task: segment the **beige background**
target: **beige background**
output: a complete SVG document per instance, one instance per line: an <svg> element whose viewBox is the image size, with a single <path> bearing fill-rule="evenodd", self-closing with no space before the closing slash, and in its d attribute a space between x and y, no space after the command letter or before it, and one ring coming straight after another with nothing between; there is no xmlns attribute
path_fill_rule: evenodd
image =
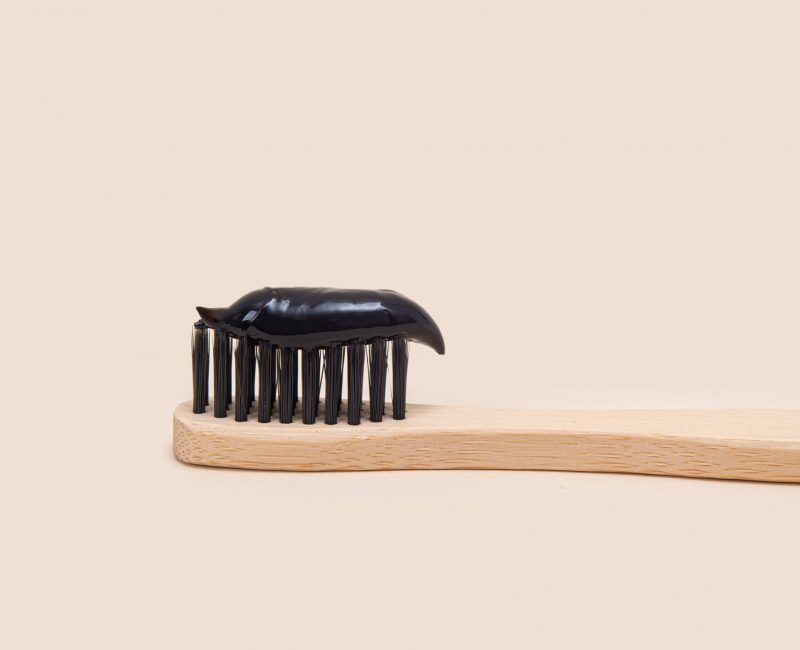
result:
<svg viewBox="0 0 800 650"><path fill-rule="evenodd" d="M800 406L800 309L797 298L800 135L798 8L794 2L443 2L160 2L0 2L0 212L3 217L3 514L0 642L7 648L796 647L800 496L798 487L622 476L481 472L296 475L196 469L175 463L169 450L172 406L190 396L189 329L195 304L223 305L258 285L319 285L396 288L428 307L447 337L445 358L417 346L411 356L410 397L413 401L527 407Z"/></svg>

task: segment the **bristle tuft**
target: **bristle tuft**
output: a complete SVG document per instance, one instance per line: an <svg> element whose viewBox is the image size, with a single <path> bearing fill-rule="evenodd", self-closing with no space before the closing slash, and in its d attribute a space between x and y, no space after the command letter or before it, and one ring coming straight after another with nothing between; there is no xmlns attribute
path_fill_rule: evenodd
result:
<svg viewBox="0 0 800 650"><path fill-rule="evenodd" d="M316 349L310 350L302 349L302 418L304 424L312 424L316 421L317 410L318 388L319 381L318 376L318 365L319 354Z"/></svg>
<svg viewBox="0 0 800 650"><path fill-rule="evenodd" d="M405 419L406 403L406 392L408 357L408 346L406 337L398 337L393 341L392 348L392 391L393 419L400 420Z"/></svg>
<svg viewBox="0 0 800 650"><path fill-rule="evenodd" d="M279 385L278 397L279 401L279 421L282 423L292 423L294 412L296 386L295 369L295 361L296 357L295 352L291 347L280 347Z"/></svg>
<svg viewBox="0 0 800 650"><path fill-rule="evenodd" d="M201 320L194 324L192 340L193 398L193 413L197 414L204 413L208 404L209 358L208 328Z"/></svg>
<svg viewBox="0 0 800 650"><path fill-rule="evenodd" d="M347 349L348 377L348 424L352 425L356 425L360 424L361 417L363 382L365 352L363 343L356 342L348 344Z"/></svg>
<svg viewBox="0 0 800 650"><path fill-rule="evenodd" d="M227 389L227 403L226 408L230 408L233 403L233 380L232 376L233 370L233 360L232 356L233 350L233 337L227 334L224 337L225 372L225 381Z"/></svg>
<svg viewBox="0 0 800 650"><path fill-rule="evenodd" d="M342 387L343 362L342 353L342 345L336 344L325 349L325 375L326 379L325 398L325 424L336 424L338 419L339 409L341 399Z"/></svg>
<svg viewBox="0 0 800 650"><path fill-rule="evenodd" d="M249 389L248 396L248 413L250 410L253 403L256 399L256 385L257 377L256 354L257 346L255 340L248 340L248 385Z"/></svg>
<svg viewBox="0 0 800 650"><path fill-rule="evenodd" d="M258 421L263 423L271 420L272 411L274 399L273 399L275 379L275 348L267 341L260 340L258 343Z"/></svg>
<svg viewBox="0 0 800 650"><path fill-rule="evenodd" d="M227 416L227 410L229 402L228 395L229 395L230 371L228 364L229 357L228 352L229 348L228 335L220 330L215 330L214 335L214 416L218 418L223 418Z"/></svg>
<svg viewBox="0 0 800 650"><path fill-rule="evenodd" d="M382 338L375 338L370 345L369 360L369 379L370 401L370 420L374 422L378 422L382 421L385 405L385 393L387 366L387 355L386 340Z"/></svg>
<svg viewBox="0 0 800 650"><path fill-rule="evenodd" d="M250 362L250 344L246 335L238 338L236 342L235 361L235 378L236 382L235 401L235 421L247 421L250 404L250 398L251 388L250 383L251 379Z"/></svg>

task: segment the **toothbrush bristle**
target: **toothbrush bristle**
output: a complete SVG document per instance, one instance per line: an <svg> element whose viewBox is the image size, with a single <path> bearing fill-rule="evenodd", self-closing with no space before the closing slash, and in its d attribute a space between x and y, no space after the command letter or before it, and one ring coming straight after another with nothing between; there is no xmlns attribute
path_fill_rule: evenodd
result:
<svg viewBox="0 0 800 650"><path fill-rule="evenodd" d="M248 339L245 335L236 340L235 361L235 378L236 382L235 401L235 421L246 421L248 418L248 413L250 405L250 396L251 390L250 381L251 377L250 366L250 352Z"/></svg>
<svg viewBox="0 0 800 650"><path fill-rule="evenodd" d="M279 408L279 421L282 423L292 423L294 412L296 383L294 370L295 366L294 360L295 358L294 350L289 347L280 347L279 371L279 388L278 392Z"/></svg>
<svg viewBox="0 0 800 650"><path fill-rule="evenodd" d="M408 341L404 335L393 339L373 338L368 345L358 342L326 346L323 350L275 346L269 341L252 339L245 335L236 337L219 330L214 330L213 339L204 323L200 321L193 327L192 344L193 393L193 413L201 414L209 404L210 367L213 361L214 417L227 418L228 407L233 406L235 421L246 421L255 401L258 422L270 422L277 402L280 423L292 423L298 401L301 401L302 422L306 424L314 424L318 415L323 380L325 384L324 423L336 425L343 404L344 372L347 367L347 421L351 426L360 424L363 405L363 377L366 356L369 397L369 420L380 423L385 413L385 398L389 349L391 343L392 391L392 418L398 420L405 419L408 358Z"/></svg>
<svg viewBox="0 0 800 650"><path fill-rule="evenodd" d="M406 397L407 370L408 364L408 347L406 337L399 337L393 340L392 349L392 393L393 419L400 420L405 419Z"/></svg>
<svg viewBox="0 0 800 650"><path fill-rule="evenodd" d="M258 421L263 423L271 420L274 398L275 376L275 351L273 346L266 341L260 340L258 346Z"/></svg>
<svg viewBox="0 0 800 650"><path fill-rule="evenodd" d="M193 412L197 414L204 413L208 402L208 374L209 362L208 329L203 321L199 321L193 326L192 349L193 393Z"/></svg>
<svg viewBox="0 0 800 650"><path fill-rule="evenodd" d="M385 407L385 393L387 366L387 357L386 340L382 338L375 338L370 345L369 358L369 380L370 402L370 420L374 422L378 422L382 421Z"/></svg>
<svg viewBox="0 0 800 650"><path fill-rule="evenodd" d="M352 425L356 425L360 424L362 404L363 376L364 372L364 345L361 343L352 343L347 346L348 380L348 424Z"/></svg>
<svg viewBox="0 0 800 650"><path fill-rule="evenodd" d="M218 418L223 418L227 416L227 410L229 402L230 382L229 355L229 348L228 335L220 330L215 330L214 339L214 416Z"/></svg>
<svg viewBox="0 0 800 650"><path fill-rule="evenodd" d="M317 368L318 353L316 349L311 350L303 349L301 361L302 369L302 420L304 424L312 424L315 422L317 413L317 389L318 385Z"/></svg>
<svg viewBox="0 0 800 650"><path fill-rule="evenodd" d="M342 353L343 349L340 344L330 346L326 349L325 372L326 381L325 396L325 424L336 424L338 419L339 407L341 396L342 372L343 368L342 363Z"/></svg>

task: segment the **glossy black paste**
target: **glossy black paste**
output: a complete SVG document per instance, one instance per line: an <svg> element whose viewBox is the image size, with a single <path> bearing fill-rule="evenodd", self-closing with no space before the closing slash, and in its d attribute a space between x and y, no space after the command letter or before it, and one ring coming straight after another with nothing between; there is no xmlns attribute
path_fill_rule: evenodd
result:
<svg viewBox="0 0 800 650"><path fill-rule="evenodd" d="M240 336L245 335L253 339L270 341L274 345L310 350L317 347L359 341L368 342L378 337L390 339L401 336L429 346L441 355L445 353L445 345L441 332L429 314L419 304L392 290L363 290L322 288L293 287L289 288L263 288L247 294L226 308L196 308L207 327Z"/></svg>

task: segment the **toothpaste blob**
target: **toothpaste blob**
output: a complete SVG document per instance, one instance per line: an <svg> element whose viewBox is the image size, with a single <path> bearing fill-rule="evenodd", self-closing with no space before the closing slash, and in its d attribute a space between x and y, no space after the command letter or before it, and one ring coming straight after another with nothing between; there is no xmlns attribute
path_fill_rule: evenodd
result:
<svg viewBox="0 0 800 650"><path fill-rule="evenodd" d="M441 332L429 314L418 304L401 294L391 290L364 290L296 287L292 288L265 288L250 292L226 308L212 308L198 307L197 310L206 326L235 335L270 341L275 345L306 349L337 343L341 344L359 340L364 341L377 337L390 339L399 336L427 345L440 354L445 354L445 345Z"/></svg>

